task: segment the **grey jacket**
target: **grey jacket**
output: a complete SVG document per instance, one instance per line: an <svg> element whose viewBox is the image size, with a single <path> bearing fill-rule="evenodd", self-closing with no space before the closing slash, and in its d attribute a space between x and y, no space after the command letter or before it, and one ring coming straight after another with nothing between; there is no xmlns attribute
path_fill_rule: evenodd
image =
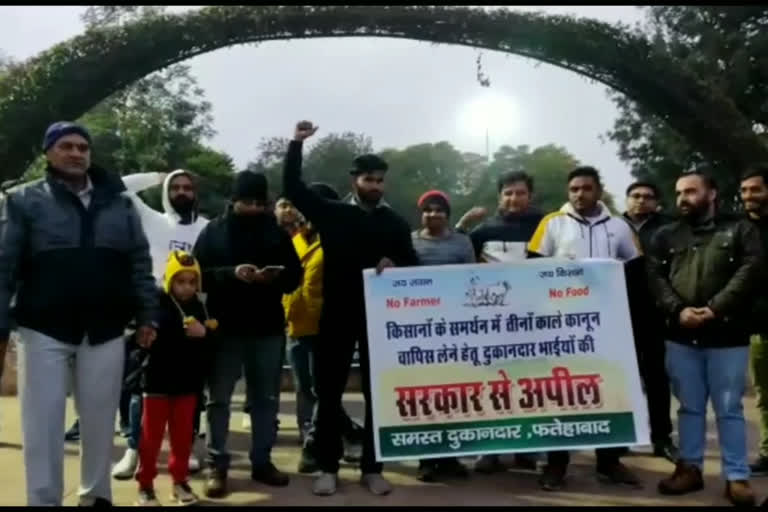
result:
<svg viewBox="0 0 768 512"><path fill-rule="evenodd" d="M157 307L157 296L148 243L139 218L130 199L124 196L125 187L118 175L93 167L88 172L93 188L87 209L79 198L49 173L46 178L18 188L3 199L0 209L0 340L7 338L13 316L18 325L35 330L66 343L79 344L86 336L90 344L98 344L121 336L128 322L135 318L140 325L152 325ZM16 306L12 316L10 306L15 295Z"/></svg>

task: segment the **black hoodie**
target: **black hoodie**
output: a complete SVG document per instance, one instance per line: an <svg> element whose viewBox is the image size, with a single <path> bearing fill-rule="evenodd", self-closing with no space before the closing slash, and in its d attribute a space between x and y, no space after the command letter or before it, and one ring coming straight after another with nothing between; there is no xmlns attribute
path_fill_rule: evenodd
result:
<svg viewBox="0 0 768 512"><path fill-rule="evenodd" d="M418 266L418 257L413 247L410 228L406 221L387 206L378 206L369 212L352 203L326 200L308 188L301 178L302 162L302 142L292 141L286 156L283 179L283 193L310 222L318 229L324 253L324 299L321 325L329 323L336 329L347 326L358 330L365 325L365 306L363 292L362 269L375 267L383 257L388 257L399 267Z"/></svg>
<svg viewBox="0 0 768 512"><path fill-rule="evenodd" d="M504 214L500 213L484 222L471 231L470 235L478 261L495 262L515 261L526 258L527 245L543 217L541 213L535 210L529 209L519 214Z"/></svg>
<svg viewBox="0 0 768 512"><path fill-rule="evenodd" d="M207 293L209 314L219 321L221 334L248 335L276 335L284 332L285 324L282 296L295 290L301 282L303 271L290 236L278 225L274 216L267 214L250 217L234 215L230 205L225 214L211 221L201 232L195 245L194 254L201 266L203 291ZM261 268L268 265L286 267L271 284L247 283L240 281L235 275L235 267L242 264L251 264Z"/></svg>

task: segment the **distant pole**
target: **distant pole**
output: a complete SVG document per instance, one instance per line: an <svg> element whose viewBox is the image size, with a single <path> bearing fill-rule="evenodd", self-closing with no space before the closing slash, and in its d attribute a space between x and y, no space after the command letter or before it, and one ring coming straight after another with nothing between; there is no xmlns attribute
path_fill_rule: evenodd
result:
<svg viewBox="0 0 768 512"><path fill-rule="evenodd" d="M490 158L490 154L489 135L489 131L487 127L486 129L485 139L486 147L486 158L488 163L490 163L491 159Z"/></svg>

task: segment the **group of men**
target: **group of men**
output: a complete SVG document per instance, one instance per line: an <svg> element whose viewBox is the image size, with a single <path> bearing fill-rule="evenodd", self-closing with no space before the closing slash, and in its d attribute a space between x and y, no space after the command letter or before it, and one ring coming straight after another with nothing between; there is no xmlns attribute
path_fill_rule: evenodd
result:
<svg viewBox="0 0 768 512"><path fill-rule="evenodd" d="M753 504L742 404L752 335L754 372L763 427L759 460L752 467L753 474L768 473L768 341L764 319L768 302L762 295L764 246L768 239L768 168L757 166L746 170L740 191L747 215L720 214L716 182L700 169L683 173L676 183L677 220L661 216L659 189L652 183L636 182L627 189L627 213L616 217L601 200L603 188L598 171L588 166L571 170L567 182L568 201L559 211L544 215L533 208L534 178L519 170L498 177L498 213L487 220L484 208L472 208L452 229L450 196L439 190L427 191L418 199L422 225L415 231L383 200L387 163L376 155L362 155L352 162L350 194L344 198L325 183L306 184L302 177L302 144L318 130L310 121L297 124L286 154L281 199L273 211L266 176L250 172L237 173L227 211L209 223L198 214L197 178L185 170L163 177L163 215L146 206L135 192L160 182L160 175L119 176L91 164L91 136L84 127L68 122L55 123L46 131L43 146L48 162L46 178L8 192L0 212L0 351L4 351L11 327L19 331L19 372L28 504L60 506L63 495L63 434L66 394L72 387L82 435L80 505L95 506L111 504L110 478L115 416L123 389L126 355L125 328L135 323L134 344L146 347L155 336L156 288L170 250L192 250L202 269L202 284L208 308L220 323L206 380L207 497L224 497L231 458L227 449L232 396L238 379L245 375L251 430L251 477L272 487L288 485L290 478L271 463L271 450L277 435L281 371L287 336L299 401L297 419L304 447L300 472L319 471L312 490L317 495L334 495L345 441L353 437L355 426L341 404L355 350L359 354L365 409L360 466L362 485L378 496L392 491L374 454L367 334L362 269L405 266L518 261L529 257L612 258L625 262L633 331L648 403L654 454L675 463L674 474L658 483L661 494L678 495L702 489L707 400L711 397L717 420L726 495L735 505ZM637 477L620 460L626 449L596 449L597 477L612 484L638 485ZM131 400L128 451L113 471L116 477L132 477L140 434L140 400ZM549 452L539 482L545 491L564 487L569 452ZM432 482L446 475L467 475L467 469L455 458L420 461L419 479ZM678 423L679 449L671 442L670 391L679 400ZM507 469L497 456L482 456L474 469L488 473ZM517 456L515 463L534 469L537 456Z"/></svg>

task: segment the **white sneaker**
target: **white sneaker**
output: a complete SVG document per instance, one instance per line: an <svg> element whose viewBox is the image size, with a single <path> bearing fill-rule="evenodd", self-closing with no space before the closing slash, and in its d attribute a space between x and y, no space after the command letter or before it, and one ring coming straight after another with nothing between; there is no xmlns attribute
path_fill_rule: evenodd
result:
<svg viewBox="0 0 768 512"><path fill-rule="evenodd" d="M188 469L189 473L194 474L200 471L201 467L200 461L195 453L191 453L189 458Z"/></svg>
<svg viewBox="0 0 768 512"><path fill-rule="evenodd" d="M194 493L187 482L180 484L174 484L172 494L172 499L181 505L191 505L198 502L199 500L198 496Z"/></svg>
<svg viewBox="0 0 768 512"><path fill-rule="evenodd" d="M127 480L133 478L137 468L138 462L138 452L134 449L128 448L122 458L113 468L112 473L112 477L118 480Z"/></svg>
<svg viewBox="0 0 768 512"><path fill-rule="evenodd" d="M337 487L337 474L333 473L321 473L321 475L315 479L313 486L313 494L320 496L330 496L336 493Z"/></svg>
<svg viewBox="0 0 768 512"><path fill-rule="evenodd" d="M242 428L247 431L250 432L251 428L251 418L249 414L244 414L243 420L242 423Z"/></svg>
<svg viewBox="0 0 768 512"><path fill-rule="evenodd" d="M380 474L376 473L370 474L362 474L360 484L368 489L371 493L378 496L382 496L390 494L393 489L390 483Z"/></svg>

